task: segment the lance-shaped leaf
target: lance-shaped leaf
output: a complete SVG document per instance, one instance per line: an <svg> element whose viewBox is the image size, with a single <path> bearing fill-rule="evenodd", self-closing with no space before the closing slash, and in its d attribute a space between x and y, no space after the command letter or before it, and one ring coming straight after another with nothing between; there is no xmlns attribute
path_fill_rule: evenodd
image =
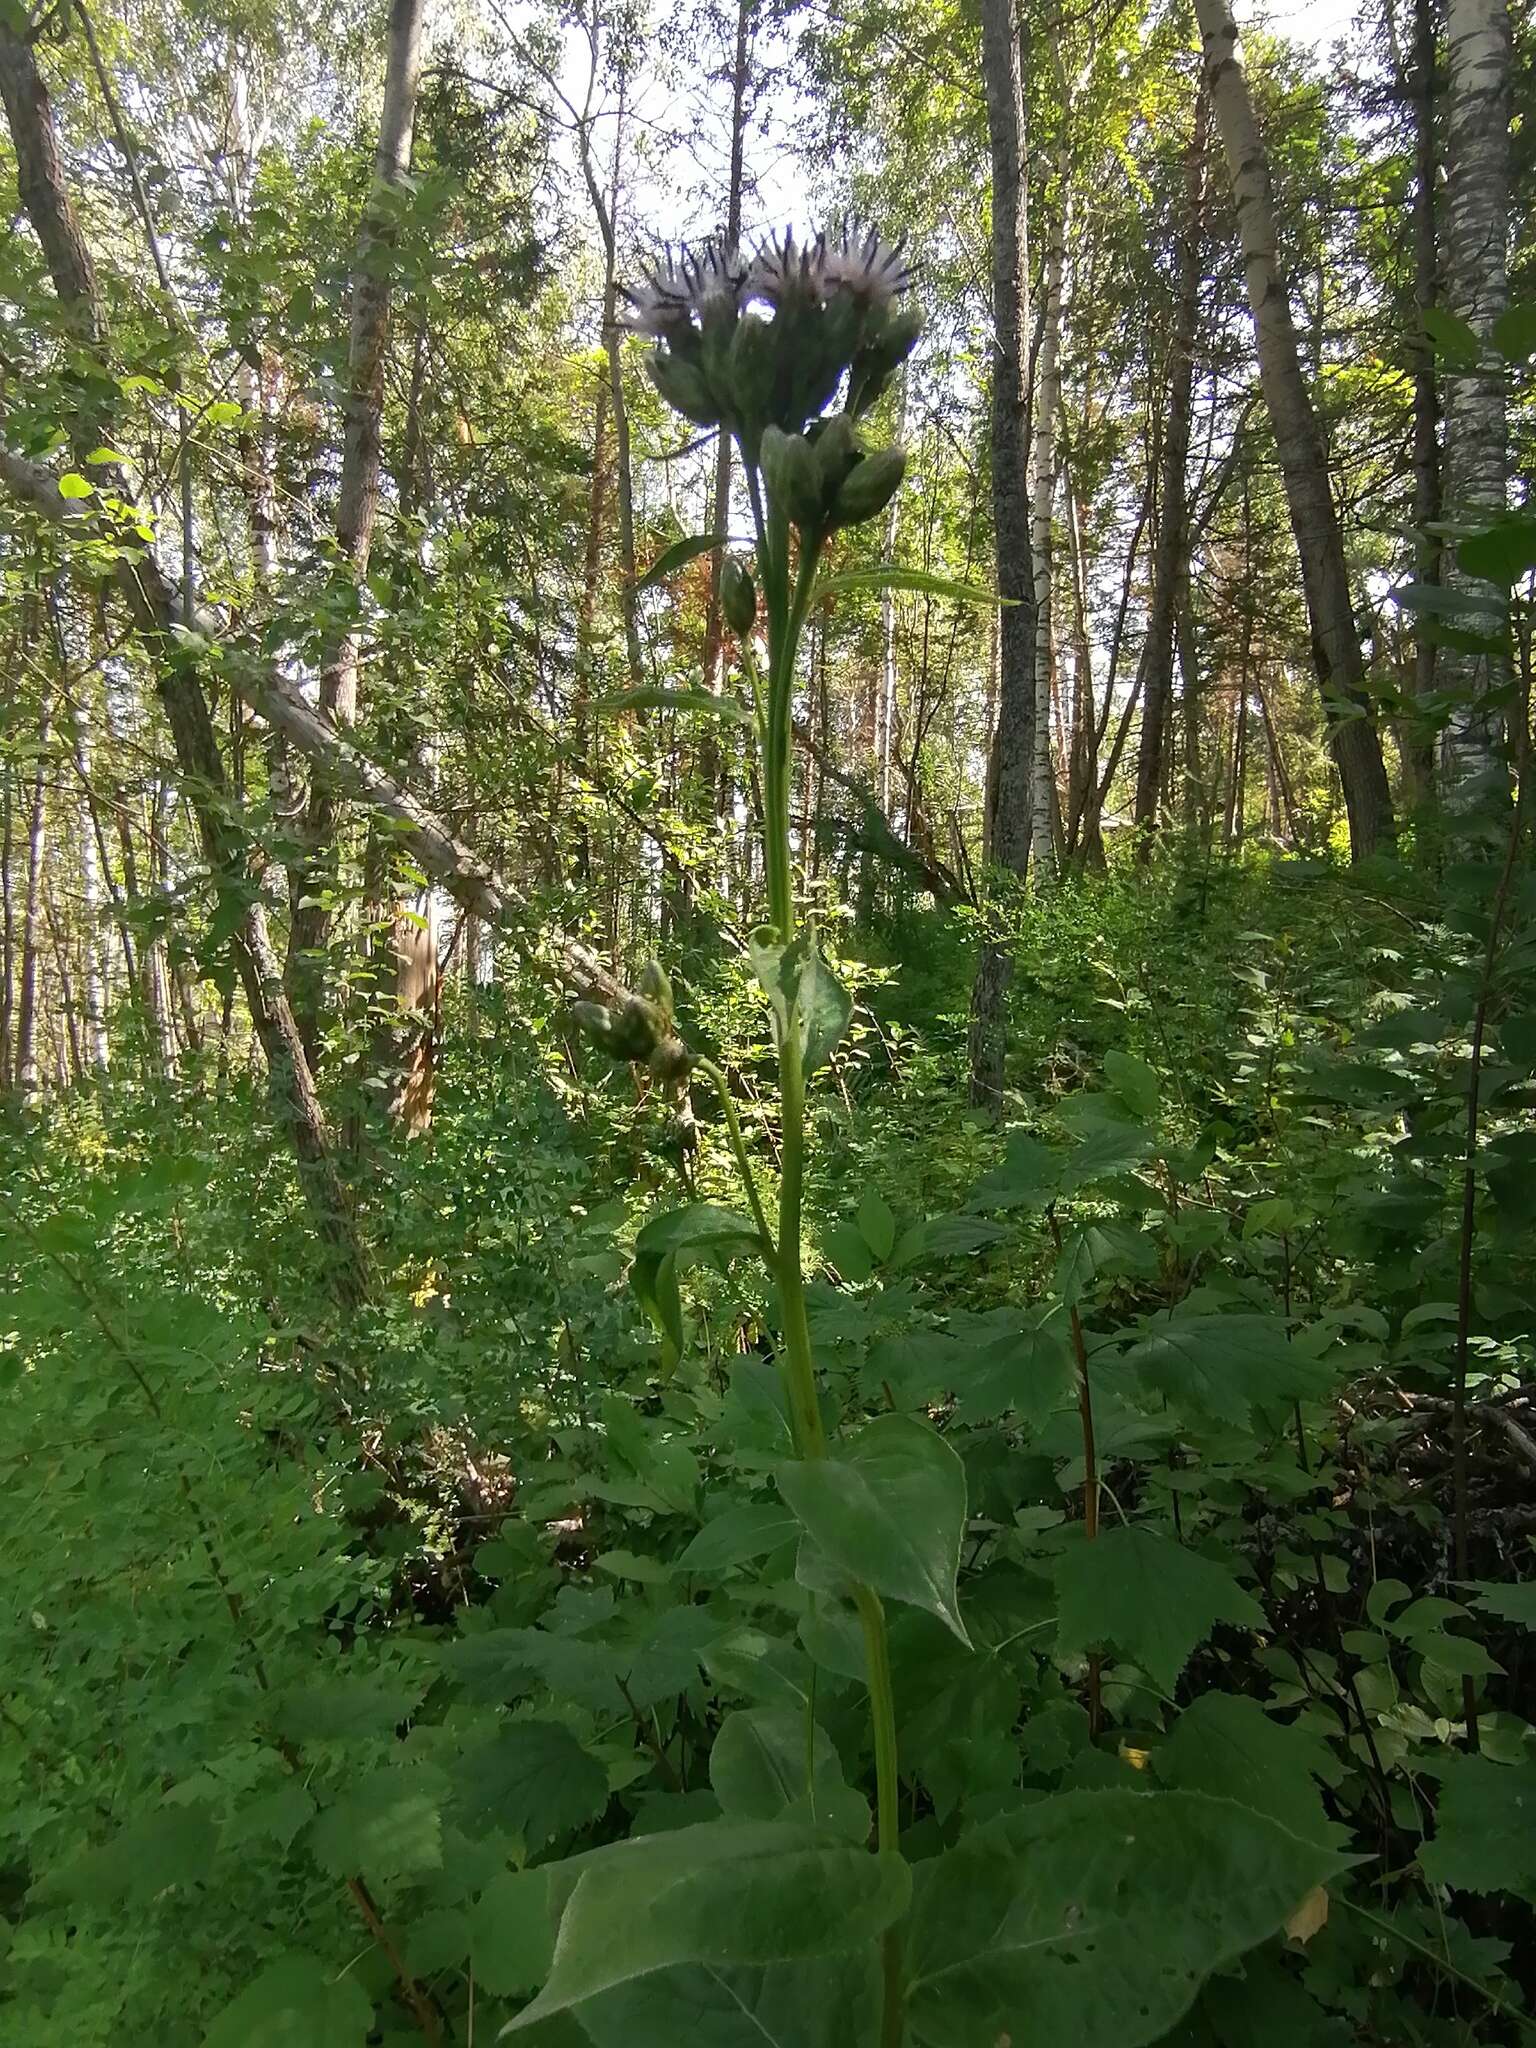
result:
<svg viewBox="0 0 1536 2048"><path fill-rule="evenodd" d="M712 552L725 545L726 538L724 534L711 533L684 537L668 546L635 582L634 589L638 592L649 588L700 555Z"/></svg>
<svg viewBox="0 0 1536 2048"><path fill-rule="evenodd" d="M827 1831L781 1823L737 1824L718 1822L628 1840L550 1869L551 1903L559 1918L552 1968L541 1993L505 2031L517 2031L621 1985L686 1965L749 1966L844 1953L870 1942L906 1910L911 1890L909 1867L898 1857L874 1854Z"/></svg>
<svg viewBox="0 0 1536 2048"><path fill-rule="evenodd" d="M815 600L844 592L867 590L902 589L940 597L972 606L992 608L1016 602L988 588L970 585L921 570L883 564L866 569L849 571L821 579L816 586Z"/></svg>
<svg viewBox="0 0 1536 2048"><path fill-rule="evenodd" d="M630 1280L637 1299L654 1320L663 1339L664 1356L670 1368L680 1356L685 1342L678 1279L679 1264L689 1257L715 1253L731 1254L761 1246L754 1222L715 1204L695 1203L650 1219L637 1235Z"/></svg>
<svg viewBox="0 0 1536 2048"><path fill-rule="evenodd" d="M1054 1796L973 1832L950 1852L921 1865L912 1926L910 2037L914 2048L971 2048L1005 2039L1089 2048L1138 2048L1164 2037L1193 2002L1203 1980L1279 1930L1304 1897L1353 1862L1323 1845L1297 1839L1268 1817L1199 1793L1103 1790Z"/></svg>
<svg viewBox="0 0 1536 2048"><path fill-rule="evenodd" d="M820 955L813 933L802 931L787 947L779 943L771 927L759 927L749 937L748 952L753 970L769 1002L774 1020L775 1043L782 1043L792 1010L797 1020L804 1072L808 1077L828 1059L844 1034L852 1013L852 1000Z"/></svg>
<svg viewBox="0 0 1536 2048"><path fill-rule="evenodd" d="M966 1473L956 1453L931 1427L895 1413L879 1416L825 1457L784 1463L776 1473L779 1490L811 1537L837 1569L884 1596L938 1615L962 1642L970 1643L958 1610L956 1582L967 1511Z"/></svg>
<svg viewBox="0 0 1536 2048"><path fill-rule="evenodd" d="M686 690L646 685L603 696L593 700L593 709L604 712L638 709L662 709L710 715L741 724L752 724L753 713L733 697L700 690Z"/></svg>

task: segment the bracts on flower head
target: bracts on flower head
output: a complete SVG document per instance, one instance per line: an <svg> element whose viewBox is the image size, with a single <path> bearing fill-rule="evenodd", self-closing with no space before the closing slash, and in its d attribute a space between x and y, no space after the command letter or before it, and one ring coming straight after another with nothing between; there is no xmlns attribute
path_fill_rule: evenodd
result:
<svg viewBox="0 0 1536 2048"><path fill-rule="evenodd" d="M905 236L887 244L873 227L862 228L855 220L845 220L836 233L818 238L816 266L818 284L825 294L844 289L864 303L884 306L911 288L912 269L905 255Z"/></svg>
<svg viewBox="0 0 1536 2048"><path fill-rule="evenodd" d="M666 402L700 427L720 426L738 438L748 463L755 465L769 427L791 435L814 431L841 387L846 389L844 412L854 422L867 414L918 337L919 317L897 303L912 281L903 242L888 243L873 229L847 220L837 230L802 240L791 227L762 241L749 261L724 237L666 250L643 270L640 283L625 288L624 328L656 342L646 367Z"/></svg>
<svg viewBox="0 0 1536 2048"><path fill-rule="evenodd" d="M718 237L695 247L666 245L660 258L642 271L640 284L621 288L629 305L617 322L623 329L661 341L675 341L695 332L717 305L735 311L749 270L734 248Z"/></svg>

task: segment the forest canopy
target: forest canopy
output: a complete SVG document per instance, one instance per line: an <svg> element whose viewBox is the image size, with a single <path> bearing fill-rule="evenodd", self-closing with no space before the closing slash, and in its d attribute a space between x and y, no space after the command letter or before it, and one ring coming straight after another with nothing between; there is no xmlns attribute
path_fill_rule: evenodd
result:
<svg viewBox="0 0 1536 2048"><path fill-rule="evenodd" d="M1536 25L1524 0L1364 0L1275 11L1222 0L491 0L0 2L0 1540L0 2040L17 2048L447 2048L520 2035L547 2048L1399 2048L1515 2048L1536 2027L1536 862L1531 858Z"/></svg>

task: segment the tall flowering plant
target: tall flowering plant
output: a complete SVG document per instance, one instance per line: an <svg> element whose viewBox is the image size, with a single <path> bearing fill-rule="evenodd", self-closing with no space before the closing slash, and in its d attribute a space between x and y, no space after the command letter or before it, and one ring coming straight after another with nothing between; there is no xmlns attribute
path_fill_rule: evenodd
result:
<svg viewBox="0 0 1536 2048"><path fill-rule="evenodd" d="M775 1934L776 1955L839 1953L880 1938L879 2039L896 2048L904 2035L903 1959L910 1876L899 1845L897 1740L885 1611L889 1598L928 1608L964 1639L955 1586L967 1501L961 1461L935 1430L909 1416L889 1414L845 1428L828 1410L808 1327L802 1229L807 1144L806 1087L841 1039L852 1009L798 904L791 823L792 713L802 626L814 602L848 587L897 582L978 594L890 568L824 577L821 559L834 532L879 517L900 485L906 460L899 446L867 446L860 428L917 341L922 323L906 302L912 276L900 245L848 224L803 241L789 230L746 255L719 240L666 253L627 290L626 328L652 342L646 366L660 394L691 423L732 435L739 450L756 538L751 558L728 557L722 579L723 608L740 646L759 758L766 909L748 944L749 960L771 1011L778 1061L781 1137L776 1204L759 1187L724 1075L707 1059L696 1062L717 1088L742 1188L742 1211L703 1201L653 1217L637 1236L631 1284L658 1326L669 1369L685 1343L678 1271L693 1257L755 1255L766 1265L776 1296L779 1358L793 1451L773 1473L778 1492L800 1526L797 1579L808 1596L848 1602L862 1629L876 1776L875 1853L846 1868L847 1839L779 1824L770 1842L687 1829L669 1853L711 1858L712 1883L724 1887L742 1873L734 1858L787 1857L800 1877L764 1882L777 1914L792 1893L799 1934ZM675 1081L688 1059L673 1028L671 991L660 967L649 968L636 1002L618 1016L588 1005L581 1020L606 1049ZM809 1705L803 1752L813 1821L818 1728ZM679 549L677 561L717 543L710 535ZM821 1889L835 1863L835 1909ZM551 2010L550 1986L529 2014Z"/></svg>

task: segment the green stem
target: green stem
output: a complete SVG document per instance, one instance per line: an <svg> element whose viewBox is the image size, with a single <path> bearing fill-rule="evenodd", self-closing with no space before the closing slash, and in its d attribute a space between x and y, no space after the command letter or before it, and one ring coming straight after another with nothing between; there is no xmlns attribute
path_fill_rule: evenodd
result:
<svg viewBox="0 0 1536 2048"><path fill-rule="evenodd" d="M702 1056L697 1062L698 1067L712 1082L719 1098L726 1123L733 1154L749 1205L763 1244L764 1254L771 1267L777 1267L777 1249L759 1194L726 1076L716 1063Z"/></svg>
<svg viewBox="0 0 1536 2048"><path fill-rule="evenodd" d="M801 1242L801 1229L805 1152L805 1086L797 1016L792 1008L780 1053L781 1157L777 1275L783 1331L785 1373L801 1456L824 1457L826 1450L807 1316Z"/></svg>
<svg viewBox="0 0 1536 2048"><path fill-rule="evenodd" d="M767 618L769 654L763 745L764 852L771 923L782 945L791 944L796 928L790 824L793 696L798 645L815 586L820 544L803 539L792 592L788 580L788 527L778 506L763 503L756 466L744 461L759 543L759 561ZM827 1450L807 1315L801 1234L806 1153L806 1085L798 1015L791 1005L779 1050L782 1136L777 1251L771 1262L779 1296L785 1382L797 1451L804 1458L826 1457ZM876 1778L878 1854L900 1855L898 1748L888 1638L883 1606L874 1588L858 1583L853 1590L864 1638ZM899 1924L882 1936L883 1997L880 2048L901 2048L905 2030L902 1928ZM731 1108L726 1119L759 1232L770 1242ZM722 1076L716 1082L726 1103Z"/></svg>
<svg viewBox="0 0 1536 2048"><path fill-rule="evenodd" d="M872 1727L876 1754L878 1853L899 1856L899 1774L894 1701L885 1618L881 1600L871 1588L861 1585L855 1588L855 1601L863 1628ZM883 1987L881 2048L901 2048L905 2029L903 1942L903 1924L899 1922L886 1930L882 1938L882 1967Z"/></svg>

